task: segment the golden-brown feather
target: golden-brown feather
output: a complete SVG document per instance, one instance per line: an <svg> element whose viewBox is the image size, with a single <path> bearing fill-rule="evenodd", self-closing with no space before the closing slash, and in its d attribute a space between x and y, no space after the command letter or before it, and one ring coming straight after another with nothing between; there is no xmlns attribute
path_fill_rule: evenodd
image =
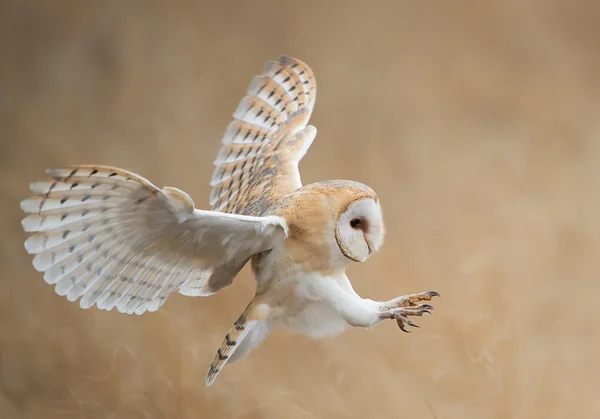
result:
<svg viewBox="0 0 600 419"><path fill-rule="evenodd" d="M212 209L224 212L248 215L262 215L267 208L284 196L292 192L301 186L298 164L316 135L316 128L307 125L316 99L316 83L314 75L309 66L298 60L282 56L278 61L269 61L261 75L254 78L247 89L247 95L242 99L233 115L234 120L227 129L222 142L223 146L215 162L216 167L211 183L212 188L210 202Z"/></svg>

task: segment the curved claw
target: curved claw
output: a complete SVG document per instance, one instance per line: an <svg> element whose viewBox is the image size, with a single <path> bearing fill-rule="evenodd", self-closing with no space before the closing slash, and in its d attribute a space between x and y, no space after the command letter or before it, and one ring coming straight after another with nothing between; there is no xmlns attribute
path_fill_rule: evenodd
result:
<svg viewBox="0 0 600 419"><path fill-rule="evenodd" d="M413 327L420 328L420 326L419 326L408 319L406 319L405 322L409 325Z"/></svg>
<svg viewBox="0 0 600 419"><path fill-rule="evenodd" d="M427 310L421 310L420 313L422 313L425 314L423 313L431 314L431 312Z"/></svg>
<svg viewBox="0 0 600 419"><path fill-rule="evenodd" d="M428 304L421 304L419 308L426 310L434 310L434 307Z"/></svg>
<svg viewBox="0 0 600 419"><path fill-rule="evenodd" d="M406 330L404 326L404 324L402 320L398 318L397 321L397 323L399 327L402 331L406 333L410 333L410 331Z"/></svg>
<svg viewBox="0 0 600 419"><path fill-rule="evenodd" d="M431 297L436 297L434 296L441 297L439 293L435 291L431 290L432 291L427 291L425 294L429 295Z"/></svg>

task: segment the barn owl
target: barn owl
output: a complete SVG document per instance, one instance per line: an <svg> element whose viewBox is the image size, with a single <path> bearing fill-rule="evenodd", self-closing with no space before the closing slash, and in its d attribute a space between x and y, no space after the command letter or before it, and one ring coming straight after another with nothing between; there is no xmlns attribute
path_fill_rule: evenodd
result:
<svg viewBox="0 0 600 419"><path fill-rule="evenodd" d="M189 194L173 187L160 188L136 173L104 165L83 165L47 170L48 179L30 184L33 196L21 202L21 209L28 214L22 221L23 230L34 233L25 241L26 252L34 254L33 265L55 289L56 293L72 301L79 299L80 308L117 309L120 313L139 314L156 311L175 291L187 296L209 296L229 286L248 261L257 284L255 295L226 335L207 373L205 385L210 386L225 365L243 358L280 324L314 339L340 333L350 327L372 328L384 319L394 319L404 332L407 326L418 327L409 318L429 313L434 308L425 302L440 294L431 291L401 296L385 302L361 298L354 290L345 272L350 264L365 261L382 246L385 232L379 198L370 187L355 181L338 180L302 185L298 165L316 136L316 127L307 124L316 100L316 82L312 69L300 60L288 57L267 63L262 74L255 77L237 108L223 138L211 182L210 210L197 209Z"/></svg>

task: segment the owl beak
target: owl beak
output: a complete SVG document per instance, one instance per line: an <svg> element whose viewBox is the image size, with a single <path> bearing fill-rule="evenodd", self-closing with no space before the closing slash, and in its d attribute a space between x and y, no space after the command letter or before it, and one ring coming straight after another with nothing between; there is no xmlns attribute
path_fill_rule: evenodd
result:
<svg viewBox="0 0 600 419"><path fill-rule="evenodd" d="M368 251L368 256L370 256L373 252L373 250L370 244L366 234L363 231L363 236L364 240L367 245Z"/></svg>
<svg viewBox="0 0 600 419"><path fill-rule="evenodd" d="M369 257L373 252L373 250L370 245L368 241L366 241L367 247L368 247L368 251Z"/></svg>

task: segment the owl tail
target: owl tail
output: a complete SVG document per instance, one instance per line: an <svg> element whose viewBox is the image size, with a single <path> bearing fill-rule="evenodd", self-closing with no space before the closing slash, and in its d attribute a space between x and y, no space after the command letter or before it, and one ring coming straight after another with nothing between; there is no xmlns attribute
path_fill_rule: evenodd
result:
<svg viewBox="0 0 600 419"><path fill-rule="evenodd" d="M228 332L208 370L206 381L206 386L211 386L219 373L228 362L232 362L243 357L266 336L265 320L270 310L266 304L257 304L252 302L237 320ZM257 333L253 333L252 339L247 339L249 334L254 329ZM243 342L246 338L249 342ZM239 349L239 354L235 353Z"/></svg>

